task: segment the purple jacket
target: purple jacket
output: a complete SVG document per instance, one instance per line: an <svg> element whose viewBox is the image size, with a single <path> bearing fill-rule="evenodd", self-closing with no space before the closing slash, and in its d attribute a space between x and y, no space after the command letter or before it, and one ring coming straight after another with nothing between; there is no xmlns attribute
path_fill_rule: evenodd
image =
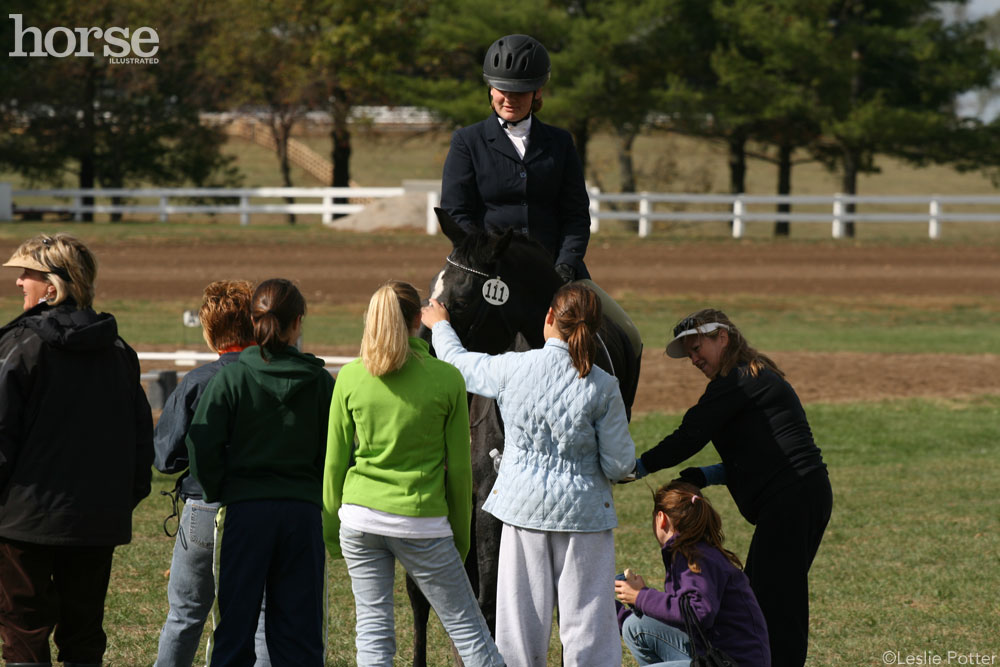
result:
<svg viewBox="0 0 1000 667"><path fill-rule="evenodd" d="M733 658L740 666L769 667L771 663L768 635L765 620L745 574L730 563L720 551L704 542L699 543L697 562L701 569L700 573L691 572L683 555L672 558L669 541L661 551L667 574L663 592L649 588L642 589L637 595L635 607L642 614L685 631L685 621L678 602L685 593L690 593L692 608L710 642ZM619 628L632 611L619 603L618 610Z"/></svg>

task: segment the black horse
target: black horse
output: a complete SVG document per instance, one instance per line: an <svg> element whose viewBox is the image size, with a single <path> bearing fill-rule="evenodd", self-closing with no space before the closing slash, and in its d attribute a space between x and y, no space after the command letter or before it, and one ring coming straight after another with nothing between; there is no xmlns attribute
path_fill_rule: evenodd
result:
<svg viewBox="0 0 1000 667"><path fill-rule="evenodd" d="M448 309L452 325L466 349L490 354L539 348L544 345L543 322L553 296L562 284L547 250L525 236L508 231L499 235L484 232L468 233L460 227L441 209L436 209L441 229L454 245L444 267L431 283L430 294ZM470 421L472 432L472 461L474 500L472 548L466 561L466 568L491 632L495 633L496 584L501 522L481 508L495 481L496 474L490 452L495 449L502 453L504 441L503 423L495 401L470 394ZM627 412L631 410L639 375L639 353L621 328L605 316L599 335L597 365L618 378ZM414 583L407 576L407 588L414 614L414 666L426 666L426 625L429 613L429 604ZM430 332L422 327L420 335L429 340Z"/></svg>

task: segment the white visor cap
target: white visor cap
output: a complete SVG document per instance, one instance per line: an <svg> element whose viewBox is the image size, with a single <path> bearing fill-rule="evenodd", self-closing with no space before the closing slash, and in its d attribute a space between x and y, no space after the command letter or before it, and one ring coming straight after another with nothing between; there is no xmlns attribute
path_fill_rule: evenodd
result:
<svg viewBox="0 0 1000 667"><path fill-rule="evenodd" d="M722 323L716 322L710 322L694 328L682 331L675 336L666 347L666 352L669 357L679 359L687 357L683 342L684 337L695 335L703 335L721 329L729 330L728 326Z"/></svg>

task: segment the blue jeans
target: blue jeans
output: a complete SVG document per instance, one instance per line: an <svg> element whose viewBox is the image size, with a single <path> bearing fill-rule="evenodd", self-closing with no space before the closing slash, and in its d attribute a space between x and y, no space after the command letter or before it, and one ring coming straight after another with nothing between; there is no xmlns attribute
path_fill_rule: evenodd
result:
<svg viewBox="0 0 1000 667"><path fill-rule="evenodd" d="M215 586L213 573L214 523L219 505L188 498L182 511L172 558L167 592L170 607L160 637L155 667L191 667L199 645L204 626L213 606L215 595ZM270 667L264 633L264 610L262 606L255 637L256 667Z"/></svg>
<svg viewBox="0 0 1000 667"><path fill-rule="evenodd" d="M396 558L417 584L434 609L466 667L498 667L504 664L490 633L452 538L404 539L359 532L341 524L340 533L341 548L351 577L356 607L356 642L358 667L392 665L396 650L393 608L393 592Z"/></svg>
<svg viewBox="0 0 1000 667"><path fill-rule="evenodd" d="M639 665L659 667L689 667L694 653L687 634L679 629L649 617L633 614L624 621L622 628L622 637L625 644L635 658Z"/></svg>

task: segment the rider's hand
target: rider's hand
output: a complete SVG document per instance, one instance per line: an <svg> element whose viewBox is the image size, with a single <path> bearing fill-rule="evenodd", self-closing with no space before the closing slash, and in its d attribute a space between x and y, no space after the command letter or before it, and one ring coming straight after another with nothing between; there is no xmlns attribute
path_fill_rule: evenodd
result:
<svg viewBox="0 0 1000 667"><path fill-rule="evenodd" d="M575 269L571 266L567 264L559 264L554 267L556 272L565 284L571 282L575 279L576 273Z"/></svg>

